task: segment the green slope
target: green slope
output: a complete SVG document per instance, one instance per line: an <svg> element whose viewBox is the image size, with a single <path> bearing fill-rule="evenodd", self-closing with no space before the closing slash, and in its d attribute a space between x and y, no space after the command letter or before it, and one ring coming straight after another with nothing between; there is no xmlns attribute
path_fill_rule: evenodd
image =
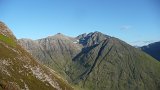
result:
<svg viewBox="0 0 160 90"><path fill-rule="evenodd" d="M81 87L81 89L90 90L159 90L160 88L160 63L154 59L150 56L139 50L115 38L111 38L101 42L100 44L94 46L86 52L82 52L73 59L73 62L69 71L68 70L68 74L71 78L71 82Z"/></svg>
<svg viewBox="0 0 160 90"><path fill-rule="evenodd" d="M73 90L73 88L55 72L52 70L51 70L37 62L34 58L19 45L18 44L16 39L8 28L1 22L0 23L0 90L23 90L21 89L28 90Z"/></svg>

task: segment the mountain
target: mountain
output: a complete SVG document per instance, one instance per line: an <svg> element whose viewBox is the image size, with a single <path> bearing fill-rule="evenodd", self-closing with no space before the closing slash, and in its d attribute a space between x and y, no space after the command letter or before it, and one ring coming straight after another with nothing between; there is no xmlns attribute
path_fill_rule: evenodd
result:
<svg viewBox="0 0 160 90"><path fill-rule="evenodd" d="M140 47L153 43L157 41L155 40L148 40L146 41L137 41L131 42L129 43L133 46Z"/></svg>
<svg viewBox="0 0 160 90"><path fill-rule="evenodd" d="M29 42L28 43L26 39L19 40L19 43L24 47L36 58L42 58L41 62L49 66L53 69L55 69L55 65L59 66L61 68L55 70L62 73L59 73L66 78L70 83L75 86L77 90L136 90L134 89L141 90L159 90L160 86L160 63L150 56L142 51L133 47L126 43L114 37L109 36L99 32L91 32L93 33L79 35L78 37L74 38L69 37L61 34L59 34L45 38ZM39 43L35 45L37 45L41 48L41 52L44 52L40 54L39 55L40 51L36 54L37 49L38 51L37 46L34 46L34 43ZM52 66L49 64L53 63L54 65ZM50 63L45 63L45 62L49 62ZM30 47L31 44L32 47Z"/></svg>
<svg viewBox="0 0 160 90"><path fill-rule="evenodd" d="M141 47L141 51L142 50L150 55L156 59L160 61L160 42L154 42L156 43L152 43L146 46Z"/></svg>
<svg viewBox="0 0 160 90"><path fill-rule="evenodd" d="M58 72L63 76L66 78L67 78L65 72L68 68L68 65L72 62L72 58L76 56L81 50L82 49L82 45L79 45L78 42L79 42L78 40L74 38L68 37L60 33L57 34L53 36L50 36L46 38L41 39L33 41L34 40L24 39L20 39L19 42L22 46L36 58L41 62L54 70Z"/></svg>
<svg viewBox="0 0 160 90"><path fill-rule="evenodd" d="M96 45L89 47L85 50L81 52L74 58L73 59L73 64L71 64L70 69L68 72L68 74L70 77L73 83L78 85L87 90L136 90L134 89L143 90L158 90L160 87L160 63L155 60L151 57L143 52L129 45L122 41L112 37L103 41Z"/></svg>
<svg viewBox="0 0 160 90"><path fill-rule="evenodd" d="M48 66L54 70L58 72L63 76L66 78L68 78L66 74L66 72L69 68L68 66L72 61L72 60L77 54L81 52L82 48L84 49L86 47L91 46L98 43L107 38L106 36L99 32L93 32L95 33L84 34L80 35L75 38L74 38L67 36L64 35L60 33L57 33L56 35L36 40L26 39L22 39L18 40L20 44L38 60L44 64ZM109 36L108 37L109 39Z"/></svg>
<svg viewBox="0 0 160 90"><path fill-rule="evenodd" d="M27 52L17 43L17 39L16 38L12 33L11 31L4 23L0 22L0 90L72 90L73 88L54 71L41 64L36 60Z"/></svg>
<svg viewBox="0 0 160 90"><path fill-rule="evenodd" d="M92 45L98 44L102 41L106 39L110 38L110 36L105 35L100 32L96 31L96 32L93 33L93 32L90 33L86 35L87 34L83 34L76 37L78 40L79 38L79 44L83 45L85 47L94 46Z"/></svg>

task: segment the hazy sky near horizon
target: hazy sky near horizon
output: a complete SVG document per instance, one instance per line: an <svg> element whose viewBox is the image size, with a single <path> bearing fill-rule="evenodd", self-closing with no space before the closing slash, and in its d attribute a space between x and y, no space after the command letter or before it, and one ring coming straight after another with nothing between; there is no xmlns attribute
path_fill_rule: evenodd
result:
<svg viewBox="0 0 160 90"><path fill-rule="evenodd" d="M26 38L37 39L49 36L49 35L53 35L60 32L66 35L72 36L74 37L80 34L98 31L111 36L117 37L129 43L133 42L144 41L156 41L160 40L160 0L0 0L0 20L7 24L16 36L18 38Z"/></svg>

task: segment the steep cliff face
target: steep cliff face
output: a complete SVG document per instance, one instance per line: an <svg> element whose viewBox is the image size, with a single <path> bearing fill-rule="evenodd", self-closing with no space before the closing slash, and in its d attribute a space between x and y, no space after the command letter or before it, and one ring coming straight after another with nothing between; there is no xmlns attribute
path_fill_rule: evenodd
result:
<svg viewBox="0 0 160 90"><path fill-rule="evenodd" d="M70 38L60 34L50 37L34 41L34 42L38 42L38 44L42 48L43 54L38 54L36 52L37 49L33 49L31 50L29 46L27 49L33 55L38 58L39 56L37 55L40 55L42 59L41 58L42 62L46 61L52 63L50 62L56 63L50 67L54 67L51 69L55 69L56 64L59 69L56 69L57 71L62 72L61 75L66 76L69 82L78 87L78 88L75 89L86 90L136 90L134 89L141 90L159 90L160 86L160 63L154 59L150 56L140 50L135 48L124 42L116 38L105 35L99 32L95 32L87 34L83 34L75 38ZM49 64L44 63L48 66ZM25 47L26 43L25 45L21 44ZM35 50L35 52L31 51Z"/></svg>
<svg viewBox="0 0 160 90"><path fill-rule="evenodd" d="M37 62L31 55L27 52L18 44L16 39L12 33L7 27L4 23L0 22L0 90L23 90L21 89L28 90L68 90L72 90L73 88L65 81L60 77L59 77L57 73L52 70L51 70Z"/></svg>

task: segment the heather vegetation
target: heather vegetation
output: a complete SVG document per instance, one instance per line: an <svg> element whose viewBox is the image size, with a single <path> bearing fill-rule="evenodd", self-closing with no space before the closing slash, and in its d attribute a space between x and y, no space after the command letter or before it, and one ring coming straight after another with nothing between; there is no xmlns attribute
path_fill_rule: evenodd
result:
<svg viewBox="0 0 160 90"><path fill-rule="evenodd" d="M0 30L0 90L41 90L72 90L73 88L62 78L56 73L52 70L46 67L38 62L26 51L18 44L12 33L8 33L11 32L6 30L9 30L5 25L1 23L0 26L1 27Z"/></svg>

